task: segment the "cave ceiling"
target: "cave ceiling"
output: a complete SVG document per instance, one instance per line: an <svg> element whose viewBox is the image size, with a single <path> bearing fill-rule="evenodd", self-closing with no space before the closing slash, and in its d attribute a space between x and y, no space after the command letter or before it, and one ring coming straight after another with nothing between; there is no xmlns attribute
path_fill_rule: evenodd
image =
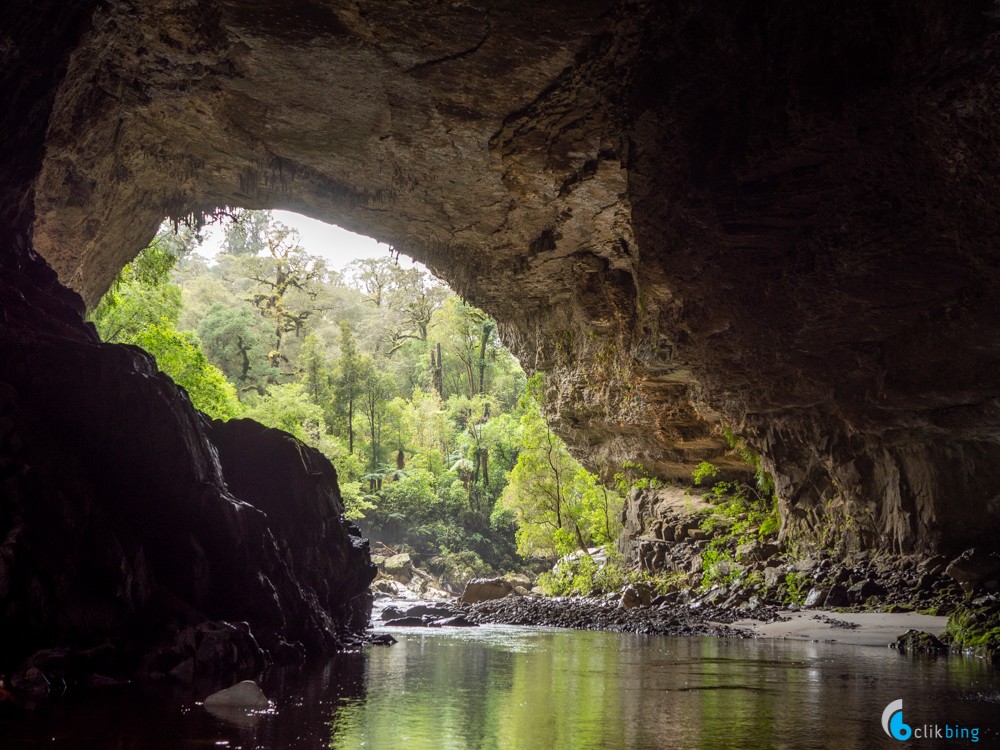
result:
<svg viewBox="0 0 1000 750"><path fill-rule="evenodd" d="M44 157L34 162L6 151L28 200L3 205L3 215L30 223L34 248L91 305L163 220L226 205L290 209L376 238L421 261L498 320L503 338L529 370L545 370L555 426L589 465L609 473L626 460L638 461L663 478L681 480L705 458L737 471L718 428L725 424L746 437L778 479L787 528L815 528L823 508L834 500L867 531L899 549L970 542L1000 529L1000 255L997 244L1000 163L997 19L991 3L517 2L475 3L236 0L113 0L64 6L56 70L16 89L43 91Z"/></svg>

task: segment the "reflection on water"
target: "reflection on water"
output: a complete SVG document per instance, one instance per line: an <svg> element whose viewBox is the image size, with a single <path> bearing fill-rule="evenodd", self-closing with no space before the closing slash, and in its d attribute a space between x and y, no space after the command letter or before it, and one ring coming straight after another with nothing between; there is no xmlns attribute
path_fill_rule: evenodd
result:
<svg viewBox="0 0 1000 750"><path fill-rule="evenodd" d="M0 748L103 748L155 750L170 748L283 749L287 748L466 749L714 748L860 748L901 746L883 734L880 723L883 706L902 697L905 717L912 726L937 723L981 728L980 741L910 741L916 747L992 747L1000 737L1000 678L976 659L903 658L891 650L814 643L649 637L599 633L497 627L493 628L393 631L400 644L336 658L318 669L273 671L262 685L274 704L271 711L252 717L213 717L196 702L205 692L164 688L89 694L18 716L0 715Z"/></svg>
<svg viewBox="0 0 1000 750"><path fill-rule="evenodd" d="M334 715L332 748L558 748L867 748L894 744L881 730L881 711L891 701L902 696L908 721L983 727L979 745L989 747L1000 735L997 674L972 659L904 659L894 651L813 643L650 637L584 632L496 629L492 633L469 631L460 634L402 633L397 647L370 653L366 662L367 696L346 700Z"/></svg>

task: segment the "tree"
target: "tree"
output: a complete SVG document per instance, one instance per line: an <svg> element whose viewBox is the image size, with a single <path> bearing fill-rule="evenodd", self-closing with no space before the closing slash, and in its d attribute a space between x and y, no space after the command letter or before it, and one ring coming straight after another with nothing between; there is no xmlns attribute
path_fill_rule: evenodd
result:
<svg viewBox="0 0 1000 750"><path fill-rule="evenodd" d="M489 374L502 346L496 334L496 323L482 311L465 303L457 298L452 298L434 315L433 324L434 335L439 337L445 352L452 360L453 366L448 366L440 360L440 352L437 361L432 360L432 367L440 368L443 372L439 377L448 387L448 393L464 393L471 397L488 393Z"/></svg>
<svg viewBox="0 0 1000 750"><path fill-rule="evenodd" d="M394 383L382 372L376 369L369 358L364 364L362 374L362 393L364 409L364 415L369 427L370 472L374 474L378 473L381 462L381 452L382 444L381 437L386 405L394 394Z"/></svg>
<svg viewBox="0 0 1000 750"><path fill-rule="evenodd" d="M262 211L242 209L236 209L231 219L227 224L224 231L224 240L222 252L226 254L240 256L257 256L267 248L267 239L268 233L274 221L270 211Z"/></svg>
<svg viewBox="0 0 1000 750"><path fill-rule="evenodd" d="M247 306L229 306L218 303L211 307L198 325L197 333L203 344L207 356L242 390L252 389L263 395L266 383L274 380L277 374L267 361L266 331L262 331L260 318Z"/></svg>
<svg viewBox="0 0 1000 750"><path fill-rule="evenodd" d="M213 418L226 420L239 416L243 410L234 387L226 379L222 372L208 362L195 335L189 332L177 332L166 320L158 324L149 325L136 335L131 343L140 346L154 357L159 368L177 384L186 390L194 406Z"/></svg>
<svg viewBox="0 0 1000 750"><path fill-rule="evenodd" d="M326 431L322 408L310 400L302 383L287 383L268 386L265 396L259 400L247 411L246 416L270 427L282 430L311 445L318 446Z"/></svg>
<svg viewBox="0 0 1000 750"><path fill-rule="evenodd" d="M170 282L170 275L177 262L177 256L166 247L159 234L149 246L138 254L135 259L124 267L94 310L88 316L104 342L133 343L135 337L148 325L166 321L171 325L176 323L180 313L181 303L181 289Z"/></svg>
<svg viewBox="0 0 1000 750"><path fill-rule="evenodd" d="M382 307L387 298L389 292L397 282L398 265L391 258L362 258L354 261L348 265L348 274L353 283L362 290L365 299L373 304L378 308Z"/></svg>
<svg viewBox="0 0 1000 750"><path fill-rule="evenodd" d="M338 406L346 418L346 428L348 436L348 451L354 454L354 424L355 408L364 388L365 365L364 360L359 353L349 324L345 321L340 322L340 357L334 381L334 390Z"/></svg>
<svg viewBox="0 0 1000 750"><path fill-rule="evenodd" d="M497 508L513 512L518 524L517 537L519 551L523 554L563 555L577 548L586 553L590 545L610 541L613 532L610 517L615 500L612 493L601 486L597 479L572 458L565 445L551 430L542 414L543 384L541 374L530 378L521 404L520 447L518 457Z"/></svg>
<svg viewBox="0 0 1000 750"><path fill-rule="evenodd" d="M270 322L273 328L275 344L267 357L275 368L288 361L284 348L286 334L292 333L297 337L302 337L307 319L315 312L314 300L318 292L318 284L326 272L325 264L322 260L309 255L298 245L298 233L279 222L272 222L265 235L267 255L241 258L245 275L257 285L249 300L264 318Z"/></svg>
<svg viewBox="0 0 1000 750"><path fill-rule="evenodd" d="M331 430L334 422L333 409L333 375L330 368L328 358L317 336L311 334L306 337L299 355L298 361L304 387L309 398L323 409L326 423Z"/></svg>
<svg viewBox="0 0 1000 750"><path fill-rule="evenodd" d="M392 273L394 277L393 282L386 293L386 306L390 309L392 321L387 330L387 356L394 354L408 341L427 342L429 326L434 313L442 306L448 295L448 291L446 287L417 268L405 269L394 266Z"/></svg>
<svg viewBox="0 0 1000 750"><path fill-rule="evenodd" d="M158 235L151 244L123 269L90 317L103 340L115 343L127 343L139 346L152 355L160 369L186 390L194 406L214 418L228 419L239 415L242 410L235 391L220 370L209 363L196 336L189 332L177 332L176 326L181 306L181 292L179 287L171 282L170 274L177 262L177 256L166 248L162 236Z"/></svg>

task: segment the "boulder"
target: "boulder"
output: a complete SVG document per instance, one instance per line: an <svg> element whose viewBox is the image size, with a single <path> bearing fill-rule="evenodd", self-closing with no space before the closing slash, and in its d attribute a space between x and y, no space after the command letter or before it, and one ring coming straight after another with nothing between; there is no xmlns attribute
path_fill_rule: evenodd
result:
<svg viewBox="0 0 1000 750"><path fill-rule="evenodd" d="M914 629L910 629L896 639L893 647L904 653L908 652L913 653L937 653L947 651L948 647L932 634Z"/></svg>
<svg viewBox="0 0 1000 750"><path fill-rule="evenodd" d="M386 575L401 583L408 583L413 577L412 557L407 553L402 553L386 558L382 564L381 569Z"/></svg>
<svg viewBox="0 0 1000 750"><path fill-rule="evenodd" d="M260 710L267 709L270 704L260 687L254 681L245 680L225 689L216 692L208 696L204 702L205 707L230 707Z"/></svg>
<svg viewBox="0 0 1000 750"><path fill-rule="evenodd" d="M478 627L478 623L473 622L467 619L466 615L456 615L454 616L432 621L427 625L430 627Z"/></svg>
<svg viewBox="0 0 1000 750"><path fill-rule="evenodd" d="M838 584L831 587L824 603L825 607L845 607L850 605L850 600L847 588Z"/></svg>
<svg viewBox="0 0 1000 750"><path fill-rule="evenodd" d="M390 621L396 619L408 617L418 617L430 616L438 618L444 617L448 617L458 614L452 607L441 604L435 604L421 603L410 606L403 607L393 606L388 606L382 611L381 618L384 621Z"/></svg>
<svg viewBox="0 0 1000 750"><path fill-rule="evenodd" d="M501 578L481 578L471 580L466 586L465 590L459 600L463 604L471 604L503 598L512 593L515 585Z"/></svg>
<svg viewBox="0 0 1000 750"><path fill-rule="evenodd" d="M1000 575L1000 554L987 552L981 549L973 548L965 551L953 560L945 569L945 573L959 583L964 591L970 592L995 579Z"/></svg>
<svg viewBox="0 0 1000 750"><path fill-rule="evenodd" d="M763 572L765 585L769 588L777 587L784 579L786 574L783 568L770 566L772 567L766 567Z"/></svg>
<svg viewBox="0 0 1000 750"><path fill-rule="evenodd" d="M875 581L866 579L853 585L849 588L847 593L849 599L852 604L864 604L871 598L885 596L887 590Z"/></svg>
<svg viewBox="0 0 1000 750"><path fill-rule="evenodd" d="M422 627L427 625L428 621L421 617L415 616L409 616L391 619L384 622L384 627Z"/></svg>
<svg viewBox="0 0 1000 750"><path fill-rule="evenodd" d="M829 591L826 587L813 587L808 593L804 602L803 607L807 609L810 609L822 607L826 602Z"/></svg>

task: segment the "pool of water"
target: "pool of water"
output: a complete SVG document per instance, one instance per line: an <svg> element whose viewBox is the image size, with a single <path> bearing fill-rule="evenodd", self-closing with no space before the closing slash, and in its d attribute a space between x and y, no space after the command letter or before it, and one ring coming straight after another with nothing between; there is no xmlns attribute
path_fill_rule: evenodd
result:
<svg viewBox="0 0 1000 750"><path fill-rule="evenodd" d="M0 748L96 748L115 750L178 748L282 749L287 748L461 749L718 748L756 748L1000 747L1000 678L995 670L972 658L903 657L890 649L807 642L664 637L495 626L471 629L394 630L399 644L336 657L319 667L273 670L262 683L274 707L259 714L214 715L203 708L197 688L122 689L73 697L25 713L0 715ZM942 738L914 738L902 745L882 732L882 708L901 697L905 720L917 734L941 732ZM947 739L949 731L966 737Z"/></svg>

